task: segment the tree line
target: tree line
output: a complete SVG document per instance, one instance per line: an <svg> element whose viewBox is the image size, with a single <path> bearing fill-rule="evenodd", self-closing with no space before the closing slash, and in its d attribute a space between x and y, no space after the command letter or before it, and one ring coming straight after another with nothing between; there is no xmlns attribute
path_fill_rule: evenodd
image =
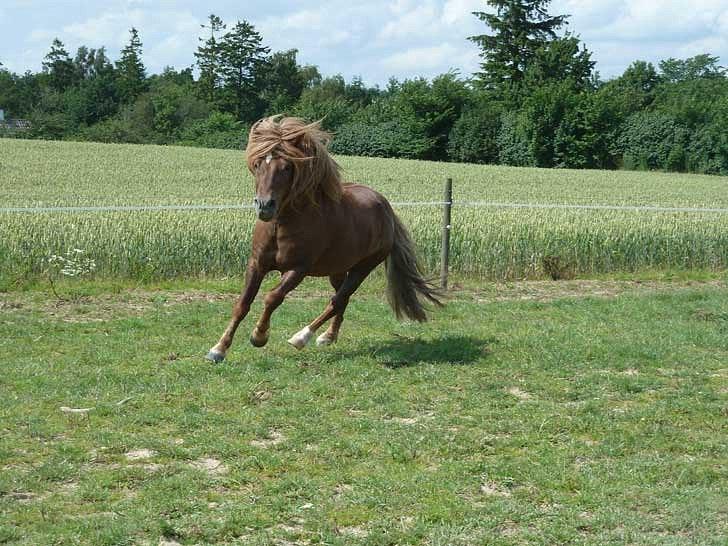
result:
<svg viewBox="0 0 728 546"><path fill-rule="evenodd" d="M481 52L480 70L469 78L452 71L433 78L391 79L384 88L367 86L360 77L347 81L340 75L324 77L316 66L299 64L296 49L273 53L253 25L245 20L229 25L213 14L201 28L195 67L149 75L143 63L143 44L137 29L131 28L128 43L113 63L104 47L95 50L82 45L72 57L58 39L54 40L39 73L16 74L0 67L0 106L11 116L31 120L31 130L21 133L5 128L4 136L113 142L172 144L239 149L244 147L249 125L264 115L283 113L318 121L336 134L331 150L340 154L547 167L683 171L728 175L728 76L717 57L706 53L686 59L666 59L657 64L636 60L618 77L605 81L600 78L589 50L577 35L564 30L569 16L548 14L549 0L486 0L493 10L473 13L485 24L485 34L469 37Z"/></svg>

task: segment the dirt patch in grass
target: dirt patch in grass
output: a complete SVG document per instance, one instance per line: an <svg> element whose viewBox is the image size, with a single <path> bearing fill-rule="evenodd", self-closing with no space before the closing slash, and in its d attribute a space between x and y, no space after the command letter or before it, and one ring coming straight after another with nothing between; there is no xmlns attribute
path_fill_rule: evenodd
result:
<svg viewBox="0 0 728 546"><path fill-rule="evenodd" d="M483 290L469 290L457 291L453 294L457 297L465 297L469 295L472 299L480 303L491 303L503 301L533 301L546 302L566 298L598 297L605 298L613 298L624 294L635 293L674 291L689 288L704 288L709 287L724 288L728 286L723 280L697 281L640 281L594 280L570 280L566 281L529 281L509 283L487 283L487 288Z"/></svg>
<svg viewBox="0 0 728 546"><path fill-rule="evenodd" d="M363 538L367 537L369 533L366 529L361 526L350 526L344 527L338 529L339 534L355 538Z"/></svg>
<svg viewBox="0 0 728 546"><path fill-rule="evenodd" d="M286 440L285 439L284 435L278 431L274 430L270 430L267 438L252 440L250 443L252 446L260 448L268 448L279 444Z"/></svg>
<svg viewBox="0 0 728 546"><path fill-rule="evenodd" d="M156 456L157 452L153 450L147 449L141 449L137 450L133 450L124 454L128 460L138 460L147 459Z"/></svg>
<svg viewBox="0 0 728 546"><path fill-rule="evenodd" d="M0 294L0 308L5 312L19 312L38 311L57 320L74 323L104 322L121 318L140 316L154 309L163 310L179 305L228 303L232 305L238 295L197 289L179 291L131 289L123 292L70 298L58 300L39 292L7 294ZM451 299L490 303L505 301L533 301L546 302L564 298L598 297L611 298L630 293L673 291L688 288L727 288L728 284L721 280L697 281L632 281L610 280L567 280L563 281L529 281L505 283L482 282L482 289L463 288L456 285L447 293ZM324 300L330 296L330 291L298 289L288 297L292 300ZM357 293L357 299L373 298L381 299L384 291Z"/></svg>
<svg viewBox="0 0 728 546"><path fill-rule="evenodd" d="M396 416L385 416L385 420L389 422L397 423L403 425L415 425L423 419L430 419L434 416L434 412L430 411L426 411L424 412L416 413L410 417Z"/></svg>
<svg viewBox="0 0 728 546"><path fill-rule="evenodd" d="M488 481L483 481L480 486L479 490L483 495L490 496L495 496L510 497L511 493L509 490L494 482Z"/></svg>
<svg viewBox="0 0 728 546"><path fill-rule="evenodd" d="M22 503L25 502L30 502L43 500L47 495L43 495L30 492L20 491L16 491L8 494L7 493L7 497L13 501Z"/></svg>
<svg viewBox="0 0 728 546"><path fill-rule="evenodd" d="M219 460L212 458L201 458L189 464L194 468L201 470L212 476L225 474L228 472L228 468Z"/></svg>
<svg viewBox="0 0 728 546"><path fill-rule="evenodd" d="M523 390L518 387L511 387L506 390L506 392L517 398L521 400L529 400L533 397L531 394Z"/></svg>

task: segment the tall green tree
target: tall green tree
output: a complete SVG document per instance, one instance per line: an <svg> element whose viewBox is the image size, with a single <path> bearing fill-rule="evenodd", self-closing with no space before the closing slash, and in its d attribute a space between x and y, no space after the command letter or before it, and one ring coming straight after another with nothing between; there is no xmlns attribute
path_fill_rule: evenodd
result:
<svg viewBox="0 0 728 546"><path fill-rule="evenodd" d="M197 39L202 42L194 54L197 60L196 63L200 70L200 74L197 85L198 86L199 96L212 105L216 102L217 91L221 81L221 51L220 44L215 36L227 27L221 18L214 14L210 14L208 18L208 23L201 25L201 28L209 30L210 34L209 38L204 40L201 37Z"/></svg>
<svg viewBox="0 0 728 546"><path fill-rule="evenodd" d="M224 35L220 43L220 51L221 69L227 101L231 110L240 121L251 121L262 113L262 102L259 96L265 77L267 59L270 49L262 44L262 37L255 29L253 25L246 21L238 21L232 29Z"/></svg>
<svg viewBox="0 0 728 546"><path fill-rule="evenodd" d="M552 16L546 10L552 0L486 0L488 5L495 9L495 13L477 11L472 13L488 25L492 33L468 37L481 49L481 72L477 74L479 81L484 87L498 90L505 84L520 83L523 79L527 67L537 51L550 41L556 39L556 31L564 25L568 16L564 15Z"/></svg>
<svg viewBox="0 0 728 546"><path fill-rule="evenodd" d="M320 80L320 75L315 67L306 66L302 67L297 62L297 49L291 49L272 54L268 59L265 81L262 92L262 97L266 104L267 111L275 114L289 112L304 90L312 85L314 81Z"/></svg>
<svg viewBox="0 0 728 546"><path fill-rule="evenodd" d="M77 74L82 78L78 86L65 94L66 111L68 112L73 123L80 126L85 125L92 125L116 113L119 103L114 67L106 55L104 46L98 49L91 49L81 46L74 59Z"/></svg>
<svg viewBox="0 0 728 546"><path fill-rule="evenodd" d="M726 68L719 66L719 58L708 54L702 54L686 59L680 59L670 58L660 62L659 66L662 73L661 77L665 82L676 83L701 79L717 79L726 77Z"/></svg>
<svg viewBox="0 0 728 546"><path fill-rule="evenodd" d="M596 62L591 59L591 52L582 44L578 38L568 33L564 36L550 41L537 49L524 73L525 86L527 90L534 90L548 83L568 80L577 90L586 90L595 87L593 70Z"/></svg>
<svg viewBox="0 0 728 546"><path fill-rule="evenodd" d="M347 85L344 78L340 74L322 79L315 84L305 89L293 109L293 114L308 120L321 120L324 128L329 131L335 131L350 120L352 115L356 110L356 106L350 101L347 95Z"/></svg>
<svg viewBox="0 0 728 546"><path fill-rule="evenodd" d="M117 86L122 102L127 103L131 102L143 92L147 88L146 77L146 70L142 61L142 45L137 28L130 28L130 40L127 46L122 49L120 60L116 62L117 76Z"/></svg>
<svg viewBox="0 0 728 546"><path fill-rule="evenodd" d="M86 46L82 45L78 49L73 61L74 67L80 80L84 80L89 78L91 73L91 66L93 61L94 51L93 49L89 50Z"/></svg>
<svg viewBox="0 0 728 546"><path fill-rule="evenodd" d="M49 75L49 85L58 92L62 92L77 83L78 79L75 67L73 62L65 48L64 44L57 38L52 43L50 52L45 56L42 64L44 72Z"/></svg>

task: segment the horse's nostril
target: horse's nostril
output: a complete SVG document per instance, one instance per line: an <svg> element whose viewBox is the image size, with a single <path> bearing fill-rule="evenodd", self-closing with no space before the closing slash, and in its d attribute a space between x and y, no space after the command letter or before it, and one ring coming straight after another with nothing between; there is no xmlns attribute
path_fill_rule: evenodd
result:
<svg viewBox="0 0 728 546"><path fill-rule="evenodd" d="M257 208L265 210L275 208L275 199L269 199L265 200L257 197L254 200L254 204Z"/></svg>

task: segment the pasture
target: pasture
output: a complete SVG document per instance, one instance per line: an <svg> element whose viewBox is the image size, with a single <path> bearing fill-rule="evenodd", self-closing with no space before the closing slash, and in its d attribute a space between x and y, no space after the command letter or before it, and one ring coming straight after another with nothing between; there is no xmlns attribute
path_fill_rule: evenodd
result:
<svg viewBox="0 0 728 546"><path fill-rule="evenodd" d="M396 322L383 298L383 275L373 275L351 301L338 345L296 352L284 341L320 312L331 289L320 279L305 280L274 316L269 346L254 350L245 339L263 306L258 299L222 366L202 360L228 320L248 251L252 211L164 211L84 213L0 214L0 544L175 544L308 545L638 544L719 545L728 541L728 429L728 214L482 208L454 206L451 258L454 284L446 306L424 325ZM250 203L253 187L240 153L188 148L0 140L0 207ZM646 205L728 208L727 178L620 172L556 171L341 157L348 179L372 185L393 201L440 201L443 178L454 178L455 200L531 203ZM398 207L431 272L439 265L440 207ZM94 262L66 275L48 265L52 255L78 256ZM576 280L544 281L544 258L557 256Z"/></svg>
<svg viewBox="0 0 728 546"><path fill-rule="evenodd" d="M544 258L556 257L568 276L590 276L620 272L679 270L722 270L728 267L728 214L710 213L482 208L458 205L453 208L452 269L469 277L492 280L545 278ZM95 261L95 276L145 281L181 277L219 277L239 274L247 256L253 213L246 210L220 211L166 211L90 213L0 214L0 286L10 286L43 276L49 257L78 248ZM241 153L193 148L11 140L0 140L0 203L4 207L110 205L251 204L252 182ZM654 173L548 170L341 157L347 179L371 185L394 202L441 201L444 178L454 178L454 200L551 204L647 205L714 208L728 208L728 178ZM397 207L397 211L411 230L429 270L436 270L440 252L441 210L436 206Z"/></svg>
<svg viewBox="0 0 728 546"><path fill-rule="evenodd" d="M592 281L525 283L461 291L425 326L394 322L373 278L350 306L339 345L297 353L283 341L322 309L323 285L312 283L294 293L274 319L271 343L261 351L248 346L243 331L224 365L205 364L201 357L226 319L237 283L180 284L175 290L157 286L133 290L83 283L72 301L48 301L46 293L30 291L0 294L2 371L0 385L0 544L174 544L331 545L622 544L724 545L728 537L727 417L728 297L725 281L681 283ZM72 414L61 407L89 410Z"/></svg>

